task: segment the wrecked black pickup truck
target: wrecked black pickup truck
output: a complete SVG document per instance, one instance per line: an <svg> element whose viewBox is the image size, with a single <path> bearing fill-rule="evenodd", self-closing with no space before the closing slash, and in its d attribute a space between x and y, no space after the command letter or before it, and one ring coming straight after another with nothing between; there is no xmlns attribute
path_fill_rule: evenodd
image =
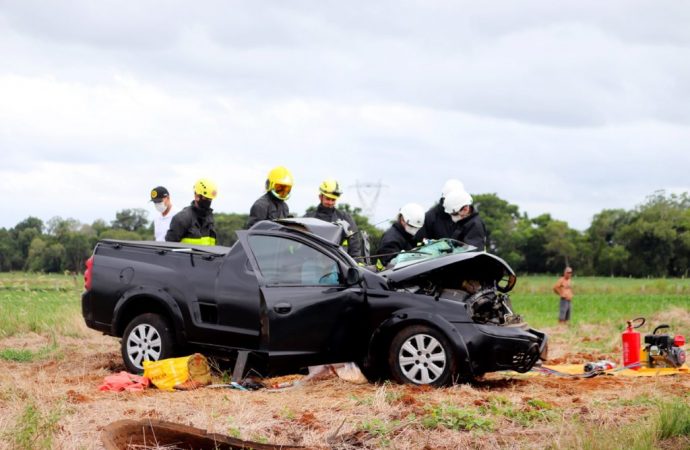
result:
<svg viewBox="0 0 690 450"><path fill-rule="evenodd" d="M83 316L88 327L121 338L121 353L128 371L141 372L143 360L157 360L192 351L233 358L242 352L269 373L283 373L314 365L355 360L370 379L393 378L397 382L439 386L473 379L489 372L501 370L529 371L546 351L546 334L530 328L513 311L507 294L517 279L509 266L500 258L455 241L442 240L399 255L389 269L377 274L360 266L339 247L340 227L315 219L290 219L273 222L263 221L248 230L237 232L238 240L232 247L206 246L164 242L100 240L87 264L82 305Z"/></svg>

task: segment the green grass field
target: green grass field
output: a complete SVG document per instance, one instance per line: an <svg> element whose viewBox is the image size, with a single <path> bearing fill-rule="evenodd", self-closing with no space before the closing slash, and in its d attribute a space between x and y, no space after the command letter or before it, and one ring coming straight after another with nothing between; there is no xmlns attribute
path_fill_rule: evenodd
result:
<svg viewBox="0 0 690 450"><path fill-rule="evenodd" d="M24 332L49 333L57 332L66 335L78 335L81 328L80 296L83 289L83 277L52 274L0 273L0 338ZM640 316L650 318L661 312L679 308L690 312L690 279L641 279L582 277L575 277L573 282L575 293L572 322L576 325L588 324L609 326L619 330L625 326L625 321ZM555 326L557 322L558 299L551 289L556 280L554 277L538 276L520 277L511 295L514 308L533 326L539 328ZM681 318L667 317L672 328L681 327L686 334L690 334L690 324L684 323Z"/></svg>
<svg viewBox="0 0 690 450"><path fill-rule="evenodd" d="M0 338L6 337L25 332L46 333L50 334L55 333L70 336L78 336L83 328L80 323L81 319L81 312L80 295L83 288L83 282L81 277L58 275L15 273L0 273Z"/></svg>
<svg viewBox="0 0 690 450"><path fill-rule="evenodd" d="M650 319L661 312L680 308L690 312L690 279L641 279L586 277L574 277L573 281L574 291L572 322L576 325L584 324L605 325L620 329L624 328L626 320L642 317ZM552 286L557 281L555 277L536 276L520 277L511 296L514 308L532 325L538 328L557 325L559 299L552 291ZM689 330L690 324L681 322L682 318L675 322L673 317L665 318L671 327L678 326L685 328L686 334Z"/></svg>

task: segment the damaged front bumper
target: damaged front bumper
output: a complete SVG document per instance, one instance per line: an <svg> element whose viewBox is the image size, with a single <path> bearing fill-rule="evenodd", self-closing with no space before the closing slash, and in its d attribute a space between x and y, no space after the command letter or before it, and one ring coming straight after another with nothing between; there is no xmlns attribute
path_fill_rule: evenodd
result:
<svg viewBox="0 0 690 450"><path fill-rule="evenodd" d="M511 370L523 373L528 371L541 359L546 359L548 351L548 339L546 334L538 330L522 326L502 326L474 324L474 332L466 342L470 355L471 363L474 374L482 374L496 371Z"/></svg>

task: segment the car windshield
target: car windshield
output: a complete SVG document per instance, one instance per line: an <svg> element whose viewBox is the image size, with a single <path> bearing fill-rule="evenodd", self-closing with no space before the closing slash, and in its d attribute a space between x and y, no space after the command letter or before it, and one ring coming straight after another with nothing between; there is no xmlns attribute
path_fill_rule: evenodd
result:
<svg viewBox="0 0 690 450"><path fill-rule="evenodd" d="M477 248L471 245L455 240L448 238L430 241L411 250L399 254L390 261L389 268L401 268L421 261L425 261L438 258L447 255L475 251Z"/></svg>

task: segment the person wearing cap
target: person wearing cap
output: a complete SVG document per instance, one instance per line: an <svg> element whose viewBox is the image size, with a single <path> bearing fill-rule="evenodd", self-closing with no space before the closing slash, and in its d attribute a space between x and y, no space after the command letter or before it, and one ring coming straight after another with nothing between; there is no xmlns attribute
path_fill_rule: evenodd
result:
<svg viewBox="0 0 690 450"><path fill-rule="evenodd" d="M400 208L396 221L383 235L378 249L376 252L376 267L379 271L385 269L388 264L398 253L410 250L417 245L416 235L424 223L424 207L415 203L409 203Z"/></svg>
<svg viewBox="0 0 690 450"><path fill-rule="evenodd" d="M572 267L566 267L562 276L553 287L553 291L560 297L559 312L559 323L566 323L570 320L571 314L573 294L571 282L573 271Z"/></svg>
<svg viewBox="0 0 690 450"><path fill-rule="evenodd" d="M347 253L354 258L362 257L362 240L356 224L350 214L336 208L337 201L342 194L339 183L334 178L330 178L323 181L319 187L319 197L320 203L315 210L306 213L304 217L313 217L327 222L336 224L341 226L343 230L343 239L340 245L346 249Z"/></svg>
<svg viewBox="0 0 690 450"><path fill-rule="evenodd" d="M151 190L150 199L154 206L158 214L155 215L153 220L155 241L165 241L165 237L173 217L177 212L174 208L168 190L162 186L158 186Z"/></svg>
<svg viewBox="0 0 690 450"><path fill-rule="evenodd" d="M450 215L445 211L444 206L445 197L451 192L455 190L464 190L464 185L459 179L448 179L444 184L441 191L442 195L438 202L427 211L425 215L424 225L415 238L420 242L426 239L432 240L446 238L451 238L456 227Z"/></svg>
<svg viewBox="0 0 690 450"><path fill-rule="evenodd" d="M203 177L194 184L194 199L191 204L180 211L173 217L168 230L165 236L165 241L186 243L200 245L216 245L216 233L214 223L213 210L210 205L217 195L217 189L214 182Z"/></svg>
<svg viewBox="0 0 690 450"><path fill-rule="evenodd" d="M268 174L265 183L265 194L258 198L251 207L248 220L246 224L246 229L250 228L256 223L262 220L275 220L289 217L289 208L286 202L290 195L293 184L293 177L290 171L281 165L272 169Z"/></svg>

